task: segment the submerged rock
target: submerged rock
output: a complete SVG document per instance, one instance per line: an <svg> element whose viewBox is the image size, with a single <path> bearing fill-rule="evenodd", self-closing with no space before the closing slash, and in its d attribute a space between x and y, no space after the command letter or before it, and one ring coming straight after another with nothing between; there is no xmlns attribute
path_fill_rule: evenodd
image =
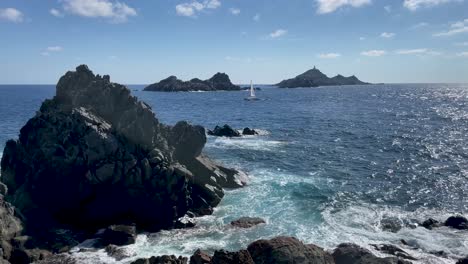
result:
<svg viewBox="0 0 468 264"><path fill-rule="evenodd" d="M54 241L69 241L59 237L64 235L47 231L65 228L74 234L81 232L93 233L98 229L111 225L126 223L135 223L138 229L153 231L174 228L178 219L190 211L198 215L210 214L223 197L223 187L235 188L242 186L238 176L243 173L219 165L200 155L206 142L205 128L181 122L172 127L160 123L149 106L133 97L125 86L110 82L109 76L94 75L85 65L80 65L75 71L66 73L58 82L55 98L44 101L40 109L21 130L18 140L11 140L6 143L1 162L2 181L7 187L5 199L13 204L24 221L28 234L34 237L40 237L43 245L48 247ZM22 231L15 226L15 220L11 220L11 228L5 229L6 237ZM8 248L3 254L8 254Z"/></svg>
<svg viewBox="0 0 468 264"><path fill-rule="evenodd" d="M242 217L230 223L230 224L235 227L242 228L250 228L257 225L261 224L266 223L264 219L256 217Z"/></svg>
<svg viewBox="0 0 468 264"><path fill-rule="evenodd" d="M460 259L455 263L458 264L468 264L468 256L462 259Z"/></svg>
<svg viewBox="0 0 468 264"><path fill-rule="evenodd" d="M117 261L123 260L124 259L130 257L129 253L128 255L125 249L117 247L116 245L109 245L105 247L105 249L106 253L111 257L112 257Z"/></svg>
<svg viewBox="0 0 468 264"><path fill-rule="evenodd" d="M430 230L436 227L439 227L443 225L438 221L432 218L430 218L426 220L420 225L424 227L425 227L425 228Z"/></svg>
<svg viewBox="0 0 468 264"><path fill-rule="evenodd" d="M381 244L379 245L372 245L375 249L383 253L396 256L405 259L414 260L418 260L407 253L407 252L403 250L396 246L388 244Z"/></svg>
<svg viewBox="0 0 468 264"><path fill-rule="evenodd" d="M240 137L241 135L238 131L229 126L230 125L225 124L224 126L220 127L221 126L216 126L213 130L209 130L208 133L208 135L221 137Z"/></svg>

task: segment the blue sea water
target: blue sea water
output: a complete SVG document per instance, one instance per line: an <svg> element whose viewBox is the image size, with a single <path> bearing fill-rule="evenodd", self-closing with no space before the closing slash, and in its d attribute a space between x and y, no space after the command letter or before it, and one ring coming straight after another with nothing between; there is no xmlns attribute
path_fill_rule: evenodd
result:
<svg viewBox="0 0 468 264"><path fill-rule="evenodd" d="M468 232L441 228L430 231L420 227L410 228L405 225L431 217L442 221L454 213L468 214L468 84L397 84L389 85L326 87L310 89L282 89L265 86L257 94L262 101L245 101L246 92L159 93L142 91L142 86L130 86L132 93L152 106L157 116L163 123L174 124L181 119L210 128L225 123L237 128L249 127L261 130L261 135L233 139L209 137L204 152L214 159L247 172L250 177L249 187L227 191L224 199L212 215L198 218L196 228L140 235L136 244L125 247L135 258L166 254L191 255L198 247L210 251L221 248L236 250L245 247L254 240L281 235L295 236L307 243L313 243L331 249L342 242L353 242L370 249L369 244L388 243L398 245L420 259L420 263L454 263L454 259L468 254ZM38 109L42 100L54 96L54 86L0 86L0 146L2 150L6 139L17 137L19 130ZM225 226L231 221L242 216L264 217L268 224L251 229L237 230ZM75 253L76 257L88 263L118 263L100 251L95 253ZM405 227L395 233L383 230L382 225L386 221L401 222ZM449 258L440 258L428 253L442 250L449 254ZM404 246L399 242L404 238L410 246Z"/></svg>

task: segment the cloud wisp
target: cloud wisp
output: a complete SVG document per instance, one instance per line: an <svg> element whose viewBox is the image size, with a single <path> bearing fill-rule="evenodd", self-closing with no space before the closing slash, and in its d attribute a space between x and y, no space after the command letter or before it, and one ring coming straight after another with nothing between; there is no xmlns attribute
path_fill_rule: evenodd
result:
<svg viewBox="0 0 468 264"><path fill-rule="evenodd" d="M468 19L464 19L463 21L459 21L455 23L451 24L450 28L448 30L441 32L433 34L433 36L438 37L446 37L456 35L463 33L468 33Z"/></svg>
<svg viewBox="0 0 468 264"><path fill-rule="evenodd" d="M49 56L53 53L59 52L63 51L63 47L59 46L50 46L46 48L45 51L41 52L40 54L43 56Z"/></svg>
<svg viewBox="0 0 468 264"><path fill-rule="evenodd" d="M372 0L316 0L316 1L318 5L317 13L322 14L332 13L333 12L341 8L346 6L357 7L361 7L366 5L371 4Z"/></svg>
<svg viewBox="0 0 468 264"><path fill-rule="evenodd" d="M408 9L412 11L414 11L421 8L428 7L433 7L439 5L448 3L453 2L461 2L464 0L404 0L403 6Z"/></svg>
<svg viewBox="0 0 468 264"><path fill-rule="evenodd" d="M206 0L201 2L195 1L189 2L176 5L175 10L176 8L176 14L180 16L191 17L196 17L198 13L199 13L207 9L216 9L220 7L222 3L218 0Z"/></svg>
<svg viewBox="0 0 468 264"><path fill-rule="evenodd" d="M24 18L24 16L22 12L14 8L3 8L5 9L0 9L0 20L3 20L11 22L18 23L23 22Z"/></svg>
<svg viewBox="0 0 468 264"><path fill-rule="evenodd" d="M381 33L380 37L390 39L388 38L393 38L397 35L394 33L385 32Z"/></svg>
<svg viewBox="0 0 468 264"><path fill-rule="evenodd" d="M273 32L269 34L270 38L274 39L279 38L287 34L288 32L287 30L283 29L278 29Z"/></svg>
<svg viewBox="0 0 468 264"><path fill-rule="evenodd" d="M323 54L318 54L317 57L321 59L335 59L341 57L341 54L339 53L321 53Z"/></svg>
<svg viewBox="0 0 468 264"><path fill-rule="evenodd" d="M387 52L384 50L367 50L369 51L365 51L361 52L361 55L369 57L379 57L385 55Z"/></svg>

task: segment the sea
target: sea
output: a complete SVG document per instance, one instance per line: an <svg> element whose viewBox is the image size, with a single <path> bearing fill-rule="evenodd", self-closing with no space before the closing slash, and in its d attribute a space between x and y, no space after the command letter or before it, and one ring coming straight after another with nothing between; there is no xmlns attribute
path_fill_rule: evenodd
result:
<svg viewBox="0 0 468 264"><path fill-rule="evenodd" d="M226 165L243 170L249 175L249 185L243 189L226 190L225 196L212 215L194 219L198 225L194 228L139 235L136 244L123 247L131 257L120 261L111 258L102 250L94 252L80 252L79 247L86 247L86 242L75 249L73 255L82 263L128 263L137 258L168 254L189 256L198 248L212 252L217 249L240 250L255 240L283 235L296 237L306 243L313 243L330 250L341 243L352 242L373 251L371 244L392 244L400 247L419 260L414 263L455 263L455 259L468 255L468 232L444 227L428 230L416 224L432 217L441 221L454 214L468 215L468 84L384 84L378 85L283 89L262 85L257 94L259 101L246 101L249 92L197 92L175 93L145 92L142 85L128 85L133 94L150 105L160 121L171 125L182 119L209 129L226 124L238 129L249 127L260 131L259 135L236 138L209 137L203 153ZM6 140L18 137L19 130L35 113L44 99L53 97L55 90L54 85L1 85L0 90L0 149L3 150ZM243 216L260 217L266 220L267 224L244 230L229 228L229 222ZM389 224L403 227L395 233L384 227ZM445 258L433 253L443 250Z"/></svg>

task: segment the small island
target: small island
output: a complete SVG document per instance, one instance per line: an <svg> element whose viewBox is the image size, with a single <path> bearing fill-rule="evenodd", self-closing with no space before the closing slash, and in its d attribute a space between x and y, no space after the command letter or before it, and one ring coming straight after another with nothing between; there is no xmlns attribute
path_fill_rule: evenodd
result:
<svg viewBox="0 0 468 264"><path fill-rule="evenodd" d="M365 85L370 83L363 82L359 80L356 76L345 77L341 75L336 76L331 78L324 74L314 66L314 68L303 73L291 79L284 80L275 85L281 88L297 88L302 87L306 88L310 87L327 86L354 85Z"/></svg>
<svg viewBox="0 0 468 264"><path fill-rule="evenodd" d="M241 87L233 84L227 74L218 72L214 76L207 80L203 80L196 78L189 81L183 81L179 79L175 76L171 76L157 83L152 84L144 88L144 91L171 92L179 92L202 91L237 91L241 90Z"/></svg>

